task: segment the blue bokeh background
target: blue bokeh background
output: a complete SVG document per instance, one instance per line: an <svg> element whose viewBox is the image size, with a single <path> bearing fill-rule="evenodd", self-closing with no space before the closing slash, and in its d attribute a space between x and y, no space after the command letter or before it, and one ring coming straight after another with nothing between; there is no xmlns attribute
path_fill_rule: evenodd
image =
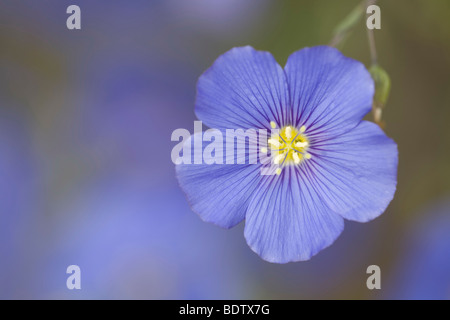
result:
<svg viewBox="0 0 450 320"><path fill-rule="evenodd" d="M450 298L450 204L446 200L450 194L449 76L450 72L450 2L417 0L379 1L382 11L382 29L375 32L380 63L388 70L393 83L391 96L384 114L387 134L398 142L400 153L399 182L396 197L384 215L368 224L347 222L345 230L335 244L307 262L284 265L265 263L246 246L242 224L231 230L224 230L201 221L190 209L177 183L170 153L175 143L170 140L172 131L179 128L193 129L196 80L220 54L235 46L249 45L271 52L282 65L290 54L303 47L329 43L334 28L358 1L234 0L71 1L59 0L5 0L0 5L0 298L48 299L233 299L284 298L289 299ZM368 64L370 60L364 26L362 22L343 47L344 54ZM80 265L82 272L82 290L69 291L66 287L66 267L72 264ZM366 286L366 268L374 263L382 269L382 291L369 291ZM82 12L82 30L70 31L66 28L66 8L72 4L80 5Z"/></svg>

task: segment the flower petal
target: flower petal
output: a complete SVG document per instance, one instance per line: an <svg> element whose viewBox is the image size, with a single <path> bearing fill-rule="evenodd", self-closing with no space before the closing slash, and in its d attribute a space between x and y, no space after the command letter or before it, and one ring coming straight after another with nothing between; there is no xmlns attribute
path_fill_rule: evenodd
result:
<svg viewBox="0 0 450 320"><path fill-rule="evenodd" d="M398 153L396 143L388 137L384 133L376 124L363 120L356 128L345 134L312 147L313 156L309 164L316 173L316 177L325 191L323 195L325 201L330 208L346 219L362 222L366 222L375 218L384 212L394 195L396 189L397 177Z"/></svg>
<svg viewBox="0 0 450 320"><path fill-rule="evenodd" d="M219 129L236 128L269 128L270 121L274 121L279 124L283 122L286 115L288 96L287 81L283 70L269 52L257 51L249 46L232 49L218 58L213 65L199 79L197 87L197 96L195 110L197 117L210 127Z"/></svg>
<svg viewBox="0 0 450 320"><path fill-rule="evenodd" d="M289 57L285 69L288 79L292 109L292 124L299 126L305 125L311 138L322 136L336 135L356 126L371 109L374 90L374 83L369 73L362 63L342 55L337 49L326 46L317 46L319 47L306 48L294 53Z"/></svg>
<svg viewBox="0 0 450 320"><path fill-rule="evenodd" d="M249 205L246 217L245 236L250 247L266 261L278 263L307 260L320 251L332 244L342 231L344 226L343 218L329 210L322 200L312 172L293 167L285 167L280 176L265 177L254 196Z"/></svg>
<svg viewBox="0 0 450 320"><path fill-rule="evenodd" d="M223 164L206 164L203 160L203 164L180 164L176 165L177 178L182 189L185 193L188 201L193 211L197 213L204 221L212 223L224 228L230 228L238 224L245 218L245 214L249 201L257 186L261 178L260 171L260 164L249 164L249 154L257 151L248 148L243 156L239 156L235 145L234 155L233 156L235 164L227 164L226 160L231 157L226 155L225 146L225 140L224 138ZM188 139L185 143L191 145L199 134L195 134ZM236 164L241 157L245 157L246 164ZM201 146L202 153L209 143L209 142L203 142ZM194 152L200 148L193 143L194 147Z"/></svg>

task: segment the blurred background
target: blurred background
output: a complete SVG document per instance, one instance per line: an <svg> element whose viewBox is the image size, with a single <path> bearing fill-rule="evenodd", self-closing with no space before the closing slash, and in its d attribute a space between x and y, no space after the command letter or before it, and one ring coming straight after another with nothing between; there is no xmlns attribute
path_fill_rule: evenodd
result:
<svg viewBox="0 0 450 320"><path fill-rule="evenodd" d="M411 298L450 299L450 89L450 2L443 0L380 0L382 29L375 31L379 62L391 75L392 91L384 113L387 134L398 143L400 156L397 194L387 211L375 221L364 224L346 222L346 228L334 244L307 262L278 265L264 262L246 246L242 224L229 231L203 222L191 211L176 181L170 152L175 143L169 140L175 128L193 129L196 81L218 56L233 47L245 45L272 52L282 66L291 53L304 47L330 43L334 27L360 2L352 0L151 0L124 1L6 0L0 3L0 299L260 299L396 299ZM363 19L342 48L344 54L370 65L365 23ZM367 266L377 264L382 269L382 289L371 291L366 288ZM72 4L80 5L82 30L70 31L66 28L66 8ZM82 290L68 290L66 268L73 264L79 265L82 272Z"/></svg>

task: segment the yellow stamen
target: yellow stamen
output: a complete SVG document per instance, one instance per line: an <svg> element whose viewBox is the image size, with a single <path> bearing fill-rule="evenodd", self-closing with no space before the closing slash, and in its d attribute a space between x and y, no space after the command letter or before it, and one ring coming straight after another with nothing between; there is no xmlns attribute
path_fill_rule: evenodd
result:
<svg viewBox="0 0 450 320"><path fill-rule="evenodd" d="M279 164L281 160L283 160L285 156L284 152L283 154L281 154L277 155L274 159L274 164Z"/></svg>
<svg viewBox="0 0 450 320"><path fill-rule="evenodd" d="M289 142L292 138L292 130L290 126L288 126L287 128L286 126L285 133L286 137Z"/></svg>
<svg viewBox="0 0 450 320"><path fill-rule="evenodd" d="M280 147L281 145L282 144L278 141L274 139L270 139L269 138L268 143L274 145L276 147Z"/></svg>
<svg viewBox="0 0 450 320"><path fill-rule="evenodd" d="M300 163L300 159L297 152L293 152L293 157L295 164L299 164Z"/></svg>
<svg viewBox="0 0 450 320"><path fill-rule="evenodd" d="M306 142L299 142L295 143L295 146L298 148L303 148L308 146L308 142L304 141Z"/></svg>
<svg viewBox="0 0 450 320"><path fill-rule="evenodd" d="M273 164L280 166L280 171L281 173L282 167L290 165L299 165L304 161L311 158L311 154L308 153L310 145L310 142L306 134L303 133L306 131L306 125L299 128L291 125L287 125L280 128L276 133L272 131L271 137L267 140L268 144L267 148L261 148L261 152L266 153L271 152L271 159ZM272 120L271 124L272 128L274 123Z"/></svg>

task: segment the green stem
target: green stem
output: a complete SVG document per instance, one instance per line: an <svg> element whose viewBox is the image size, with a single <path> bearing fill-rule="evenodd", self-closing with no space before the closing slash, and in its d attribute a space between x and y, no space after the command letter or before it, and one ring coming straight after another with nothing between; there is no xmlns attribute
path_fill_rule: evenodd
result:
<svg viewBox="0 0 450 320"><path fill-rule="evenodd" d="M374 31L371 29L367 28L367 32L369 45L371 60L372 65L377 65L377 53L376 48L374 35ZM369 5L374 5L377 1L378 0L367 0L367 7L371 6Z"/></svg>
<svg viewBox="0 0 450 320"><path fill-rule="evenodd" d="M332 39L329 44L330 46L335 47L339 46L342 43L362 17L364 12L364 6L367 0L364 0L354 8L337 26L334 31L334 35Z"/></svg>

